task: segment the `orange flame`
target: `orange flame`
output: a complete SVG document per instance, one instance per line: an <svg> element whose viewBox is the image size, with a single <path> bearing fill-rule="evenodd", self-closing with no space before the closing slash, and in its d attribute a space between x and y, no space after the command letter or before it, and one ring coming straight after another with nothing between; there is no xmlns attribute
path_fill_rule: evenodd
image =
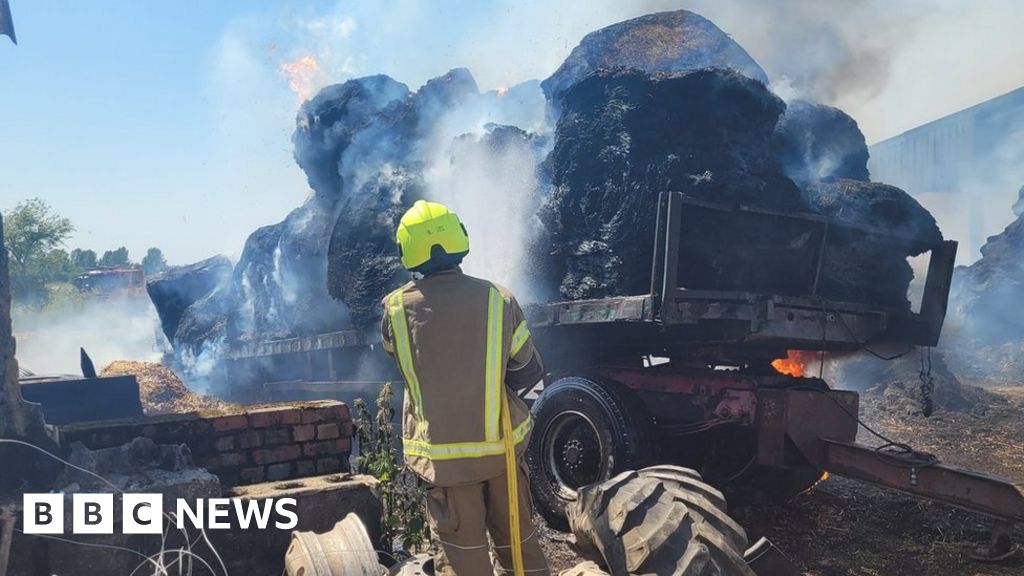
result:
<svg viewBox="0 0 1024 576"><path fill-rule="evenodd" d="M288 81L289 88L296 94L300 102L304 101L310 98L313 92L315 79L320 67L316 59L311 54L306 54L295 59L289 62L283 62L279 64L279 69L282 74Z"/></svg>
<svg viewBox="0 0 1024 576"><path fill-rule="evenodd" d="M792 350L788 350L786 358L777 359L772 361L771 365L777 372L791 376L798 377L804 376L807 366L807 362L800 351Z"/></svg>

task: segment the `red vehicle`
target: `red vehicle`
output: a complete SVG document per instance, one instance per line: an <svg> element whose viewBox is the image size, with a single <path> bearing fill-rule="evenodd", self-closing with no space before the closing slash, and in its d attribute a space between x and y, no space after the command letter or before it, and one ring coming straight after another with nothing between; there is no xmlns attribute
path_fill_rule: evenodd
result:
<svg viewBox="0 0 1024 576"><path fill-rule="evenodd" d="M145 282L143 270L133 268L98 268L88 270L73 279L73 284L80 292L96 294L106 296L144 294L145 288Z"/></svg>

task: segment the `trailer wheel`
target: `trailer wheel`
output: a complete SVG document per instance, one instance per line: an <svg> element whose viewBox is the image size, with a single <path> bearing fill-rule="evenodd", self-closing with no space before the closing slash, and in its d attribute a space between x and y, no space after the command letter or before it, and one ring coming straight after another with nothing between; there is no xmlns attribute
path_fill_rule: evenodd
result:
<svg viewBox="0 0 1024 576"><path fill-rule="evenodd" d="M576 499L576 488L602 481L623 470L641 466L654 452L653 422L645 407L631 391L620 385L576 377L567 377L558 380L544 390L533 405L534 432L526 455L531 477L531 489L537 510L552 528L568 531L565 507Z"/></svg>

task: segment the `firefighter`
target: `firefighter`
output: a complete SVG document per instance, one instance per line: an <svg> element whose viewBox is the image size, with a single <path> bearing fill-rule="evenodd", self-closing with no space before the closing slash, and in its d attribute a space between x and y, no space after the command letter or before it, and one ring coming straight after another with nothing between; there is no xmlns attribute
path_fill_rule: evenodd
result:
<svg viewBox="0 0 1024 576"><path fill-rule="evenodd" d="M520 307L508 290L491 282L464 274L459 265L469 250L469 237L458 216L441 204L419 200L401 217L396 236L402 263L416 278L384 298L381 330L385 350L395 358L406 380L403 413L404 462L427 483L427 514L441 548L434 563L437 575L477 576L494 574L488 541L489 533L500 568L499 573L513 573L513 548L510 533L518 531L523 572L532 575L549 574L533 524L528 479L521 459L533 425L527 406L511 390L520 390L536 384L544 374L541 359L534 347ZM515 449L515 477L509 479L501 415L509 413ZM518 526L510 521L511 509L508 486L510 479L518 484Z"/></svg>

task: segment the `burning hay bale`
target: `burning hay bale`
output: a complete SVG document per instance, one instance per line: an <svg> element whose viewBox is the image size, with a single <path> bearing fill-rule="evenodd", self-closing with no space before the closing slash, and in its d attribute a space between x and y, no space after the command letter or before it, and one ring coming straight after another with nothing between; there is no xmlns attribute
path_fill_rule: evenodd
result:
<svg viewBox="0 0 1024 576"><path fill-rule="evenodd" d="M150 298L156 308L163 331L170 341L175 341L179 325L187 309L196 302L207 296L227 282L231 274L231 263L225 256L216 256L189 265L172 267L148 281L146 287Z"/></svg>
<svg viewBox="0 0 1024 576"><path fill-rule="evenodd" d="M160 364L147 362L129 361L114 361L103 369L101 376L134 375L138 381L140 396L144 411L147 415L204 411L221 411L230 408L231 404L214 397L197 394L186 387L171 370Z"/></svg>
<svg viewBox="0 0 1024 576"><path fill-rule="evenodd" d="M839 178L863 181L869 181L868 162L869 154L865 139L855 120L838 108L797 100L789 103L776 128L773 137L776 154L786 175L803 188L810 184Z"/></svg>
<svg viewBox="0 0 1024 576"><path fill-rule="evenodd" d="M659 192L677 190L697 199L726 204L740 203L787 212L801 209L800 191L782 174L772 151L771 136L784 104L761 83L725 69L653 75L622 69L598 71L565 92L553 149L545 163L554 188L540 215L546 231L541 243L549 247L560 294L570 300L647 292L653 247L652 232Z"/></svg>
<svg viewBox="0 0 1024 576"><path fill-rule="evenodd" d="M541 84L545 94L556 107L563 93L595 70L619 67L634 69L649 73L698 70L708 68L731 69L768 85L768 77L764 71L743 48L712 22L692 12L679 10L646 15L608 26L587 35L553 74Z"/></svg>
<svg viewBox="0 0 1024 576"><path fill-rule="evenodd" d="M954 276L953 291L953 312L965 329L965 336L978 340L986 344L1000 344L1012 340L1024 340L1024 312L1018 304L1024 291L1024 230L1024 217L1019 216L999 234L990 237L981 250L982 257L970 266L958 268Z"/></svg>
<svg viewBox="0 0 1024 576"><path fill-rule="evenodd" d="M859 235L851 238L834 237L826 248L822 266L819 293L832 300L871 303L898 308L908 308L907 288L914 275L906 257L919 255L922 249L910 243L894 242L890 239ZM932 215L907 193L898 188L883 184L844 179L808 185L804 194L811 209L832 219L855 224L868 225L886 230L895 235L930 242L942 241L942 235Z"/></svg>
<svg viewBox="0 0 1024 576"><path fill-rule="evenodd" d="M975 380L993 384L1016 385L1024 381L1024 313L1019 304L1024 287L1024 214L1018 211L1023 202L1019 201L1013 206L1017 218L1000 233L991 237L981 249L982 257L969 266L959 267L954 271L950 300L949 328L942 344L958 373Z"/></svg>
<svg viewBox="0 0 1024 576"><path fill-rule="evenodd" d="M334 210L329 203L313 198L294 210L280 223L258 229L247 240L241 256L235 268L233 280L235 291L245 296L228 333L232 340L272 339L306 335L333 330L344 321L345 311L327 292L327 252Z"/></svg>
<svg viewBox="0 0 1024 576"><path fill-rule="evenodd" d="M326 198L338 198L342 193L344 185L341 158L359 132L375 119L382 109L390 103L406 98L410 93L407 87L385 75L375 75L325 87L314 97L302 104L298 114L296 129L292 137L295 160L306 174L310 186L318 196Z"/></svg>
<svg viewBox="0 0 1024 576"><path fill-rule="evenodd" d="M479 95L475 81L466 69L456 69L441 77L430 80L414 94L392 103L380 112L374 120L352 138L350 146L338 160L341 166L345 192L330 239L327 262L329 271L328 286L331 295L343 302L349 310L351 322L358 327L371 326L379 316L379 300L407 277L394 244L394 231L403 211L426 192L423 170L427 163L426 151L420 144L432 136L444 111L455 109L462 103Z"/></svg>

